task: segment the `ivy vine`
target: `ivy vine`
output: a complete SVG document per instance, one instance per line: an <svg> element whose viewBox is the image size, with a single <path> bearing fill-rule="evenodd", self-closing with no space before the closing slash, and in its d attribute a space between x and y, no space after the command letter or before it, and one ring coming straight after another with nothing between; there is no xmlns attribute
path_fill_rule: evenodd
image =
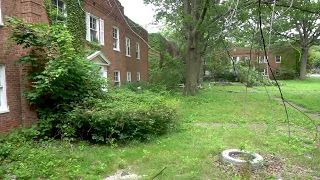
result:
<svg viewBox="0 0 320 180"><path fill-rule="evenodd" d="M78 1L76 0L65 0L66 6L65 5L66 9L65 8L66 14L65 19L63 19L64 22L69 32L73 37L72 43L77 53L83 54L87 52L84 49L86 41L85 39L86 35L86 30L85 13L81 8ZM54 24L55 20L56 20L56 16L58 16L59 20L61 20L61 15L59 16L53 8L52 5L52 1L50 0L45 0L44 3L49 22L49 24ZM80 4L82 7L84 0L80 0Z"/></svg>

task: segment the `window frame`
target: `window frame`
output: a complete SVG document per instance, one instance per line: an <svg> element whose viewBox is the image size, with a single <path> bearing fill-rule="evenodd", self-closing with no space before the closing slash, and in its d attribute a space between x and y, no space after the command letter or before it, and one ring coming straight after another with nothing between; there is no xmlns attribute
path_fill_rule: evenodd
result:
<svg viewBox="0 0 320 180"><path fill-rule="evenodd" d="M62 23L64 25L66 24L66 20L65 18L67 17L66 6L66 1L64 0L53 0L52 2L53 8L53 9L57 9L57 14L58 12L61 13L64 17L63 21L61 21L57 19L56 18L55 23L60 23L58 22ZM62 2L62 7L59 6L59 1ZM53 2L54 1L54 4Z"/></svg>
<svg viewBox="0 0 320 180"><path fill-rule="evenodd" d="M7 102L6 85L6 80L5 69L5 65L1 64L0 65L0 113L4 113L9 112L9 108Z"/></svg>
<svg viewBox="0 0 320 180"><path fill-rule="evenodd" d="M3 26L4 24L4 22L2 16L2 0L0 0L0 26Z"/></svg>
<svg viewBox="0 0 320 180"><path fill-rule="evenodd" d="M139 72L137 72L137 82L140 82L141 80L141 73Z"/></svg>
<svg viewBox="0 0 320 180"><path fill-rule="evenodd" d="M95 19L96 20L96 24L97 38L99 44L104 46L105 45L104 30L104 20L87 12L86 13L86 40L90 42L94 41L91 38L92 36L90 31L95 29L91 28L91 19Z"/></svg>
<svg viewBox="0 0 320 180"><path fill-rule="evenodd" d="M264 76L269 76L268 68L265 68L263 71ZM267 72L267 73L266 74L266 72Z"/></svg>
<svg viewBox="0 0 320 180"><path fill-rule="evenodd" d="M114 86L120 86L121 84L121 75L119 70L114 70L114 77L113 78L114 82ZM116 76L116 72L117 73L119 74ZM116 77L117 77L117 81L116 78ZM119 84L116 84L117 83Z"/></svg>
<svg viewBox="0 0 320 180"><path fill-rule="evenodd" d="M115 26L113 26L112 36L113 42L113 50L118 51L120 51L120 45L119 32L119 28ZM116 37L115 36L115 32L114 30L118 31L117 32ZM115 46L115 42L117 46L116 48Z"/></svg>
<svg viewBox="0 0 320 180"><path fill-rule="evenodd" d="M131 72L126 72L127 78L127 82L132 82L132 79Z"/></svg>
<svg viewBox="0 0 320 180"><path fill-rule="evenodd" d="M131 57L131 42L130 38L126 37L125 38L125 44L126 52L126 56Z"/></svg>
<svg viewBox="0 0 320 180"><path fill-rule="evenodd" d="M97 17L90 15L90 24L89 23L90 31L90 40L91 42L98 41L98 43L100 38L99 36L99 32L100 32L99 28L100 24L99 23L99 19ZM92 37L92 31L95 31L96 33L96 39L92 39L93 35ZM91 21L93 18L95 21L95 27L96 25L95 29L92 27L91 26L93 23L93 21Z"/></svg>
<svg viewBox="0 0 320 180"><path fill-rule="evenodd" d="M240 61L240 57L238 56L233 56L232 58L232 62L237 63Z"/></svg>
<svg viewBox="0 0 320 180"><path fill-rule="evenodd" d="M263 56L265 55L261 56L258 56L258 63L260 64L267 63L268 56ZM263 59L262 60L262 58L263 58ZM261 61L260 62L260 60L261 60Z"/></svg>
<svg viewBox="0 0 320 180"><path fill-rule="evenodd" d="M136 42L136 58L138 59L142 58L140 56L140 43L138 42Z"/></svg>
<svg viewBox="0 0 320 180"><path fill-rule="evenodd" d="M281 56L276 56L275 57L275 61L276 63L281 63ZM277 57L279 57L280 61L279 62L277 61Z"/></svg>

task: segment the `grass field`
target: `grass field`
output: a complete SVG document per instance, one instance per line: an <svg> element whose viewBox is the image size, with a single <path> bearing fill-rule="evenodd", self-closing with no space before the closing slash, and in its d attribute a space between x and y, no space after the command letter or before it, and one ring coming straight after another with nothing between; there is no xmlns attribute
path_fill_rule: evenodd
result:
<svg viewBox="0 0 320 180"><path fill-rule="evenodd" d="M72 143L61 141L45 141L37 143L28 142L14 150L16 161L10 162L3 162L0 171L5 174L4 178L11 179L14 175L20 179L103 179L122 169L140 175L145 175L143 179L151 179L164 168L166 169L155 179L164 180L179 179L183 180L194 179L241 179L235 172L226 172L216 165L220 158L220 154L223 150L231 148L242 148L264 154L272 155L279 159L283 164L280 175L284 179L311 179L320 178L320 161L319 138L314 142L314 128L309 119L289 106L288 111L291 128L290 144L288 140L287 120L283 105L273 97L279 95L274 87L268 87L270 100L263 87L256 87L257 92L251 92L250 88L246 96L246 88L238 83L230 86L215 86L201 90L198 96L184 97L178 94L167 97L180 100L181 106L176 124L177 128L166 135L155 139L147 143L133 142L129 144L108 146L104 145L92 145L84 142ZM285 96L288 100L307 108L312 112L320 113L319 104L320 92L320 79L311 78L304 82L296 81L284 81L282 88ZM279 175L275 172L268 173L262 169L260 173L253 176L257 179L276 179ZM320 120L313 119L319 126Z"/></svg>

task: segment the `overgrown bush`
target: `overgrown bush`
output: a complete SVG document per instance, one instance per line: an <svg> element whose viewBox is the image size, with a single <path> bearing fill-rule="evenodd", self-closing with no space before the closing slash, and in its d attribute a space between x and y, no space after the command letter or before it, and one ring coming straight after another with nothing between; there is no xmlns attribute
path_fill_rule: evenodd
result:
<svg viewBox="0 0 320 180"><path fill-rule="evenodd" d="M260 86L264 85L269 86L273 85L273 84L270 79L266 77L254 67L250 67L250 71L248 66L244 66L240 64L237 64L237 77L239 78L239 82L246 84L249 87L256 86Z"/></svg>
<svg viewBox="0 0 320 180"><path fill-rule="evenodd" d="M124 88L130 89L132 91L139 93L141 93L146 90L163 95L167 94L168 92L166 86L159 84L152 83L146 82L129 82L122 86Z"/></svg>
<svg viewBox="0 0 320 180"><path fill-rule="evenodd" d="M120 88L109 91L105 99L86 98L82 103L77 105L73 110L62 117L56 114L50 114L42 115L43 118L40 125L42 130L46 130L47 136L53 136L52 131L56 134L62 134L66 137L80 137L86 140L92 140L98 142L104 142L123 141L135 139L138 140L148 140L154 136L164 134L170 128L170 124L174 123L177 103L176 101L166 100L164 97L148 91L144 91L139 94L125 88Z"/></svg>
<svg viewBox="0 0 320 180"><path fill-rule="evenodd" d="M277 77L278 79L287 80L291 80L297 78L297 73L294 69L290 69L282 68L280 73Z"/></svg>
<svg viewBox="0 0 320 180"><path fill-rule="evenodd" d="M149 67L149 71L151 83L157 86L158 87L162 86L163 88L164 86L167 91L173 91L177 89L177 84L184 83L185 81L185 66L182 62L181 60L173 58L167 53L161 55L163 59L163 62L161 66L159 64L159 58L151 58L150 60Z"/></svg>

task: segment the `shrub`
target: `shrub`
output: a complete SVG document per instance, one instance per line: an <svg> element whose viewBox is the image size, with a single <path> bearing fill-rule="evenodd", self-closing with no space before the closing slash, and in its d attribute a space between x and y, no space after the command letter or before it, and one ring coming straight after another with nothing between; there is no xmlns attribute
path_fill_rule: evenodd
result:
<svg viewBox="0 0 320 180"><path fill-rule="evenodd" d="M248 76L248 71L249 67L238 64L237 67L238 73L237 73L239 80L239 82L244 83L249 87L256 86L260 86L264 85L269 86L273 85L273 84L270 79L266 77L254 67L250 67L249 74Z"/></svg>
<svg viewBox="0 0 320 180"><path fill-rule="evenodd" d="M291 80L296 78L297 77L297 73L294 69L290 69L282 68L279 76L276 76L280 79L287 80Z"/></svg>
<svg viewBox="0 0 320 180"><path fill-rule="evenodd" d="M78 105L74 110L67 114L67 121L49 122L57 125L55 127L64 127L64 129L60 128L65 135L74 136L79 136L84 139L91 140L98 142L104 142L123 141L135 139L138 140L148 140L154 136L166 133L169 129L171 123L174 123L176 115L176 101L167 100L163 97L148 91L143 91L141 95L124 88L118 88L120 89L111 90L106 99L86 99L82 105Z"/></svg>

